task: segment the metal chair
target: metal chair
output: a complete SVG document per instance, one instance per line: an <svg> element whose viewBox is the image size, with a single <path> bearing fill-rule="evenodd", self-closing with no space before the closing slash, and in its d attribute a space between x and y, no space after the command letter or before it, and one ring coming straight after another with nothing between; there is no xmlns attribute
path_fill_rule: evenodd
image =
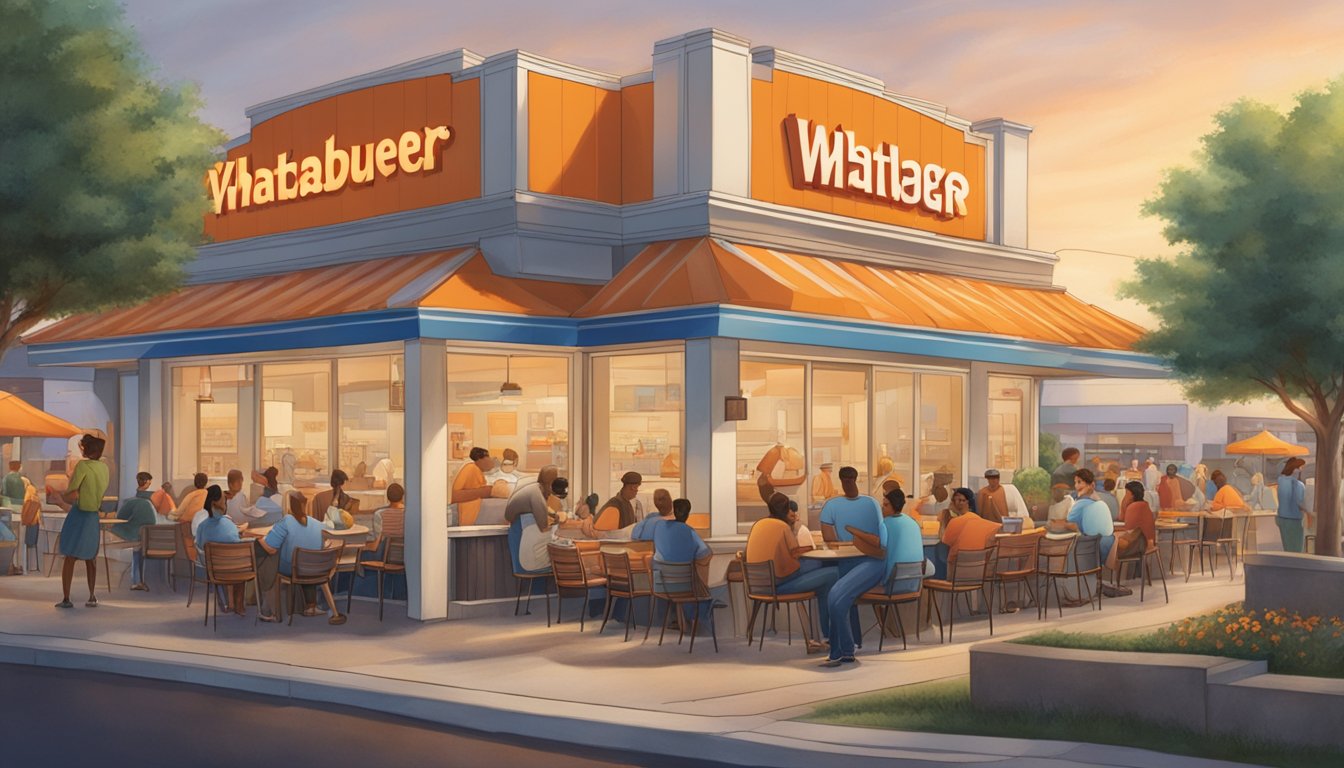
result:
<svg viewBox="0 0 1344 768"><path fill-rule="evenodd" d="M163 562L165 578L170 584L171 589L175 592L176 574L175 562L178 556L179 535L176 524L162 524L158 525L147 525L141 528L140 550L144 561L157 560Z"/></svg>
<svg viewBox="0 0 1344 768"><path fill-rule="evenodd" d="M1127 556L1117 556L1117 568L1114 573L1113 584L1119 585L1120 575L1126 564L1135 566L1140 580L1140 602L1144 601L1146 584L1151 583L1152 572L1147 564L1155 557L1158 564L1157 573L1162 581L1165 602L1169 603L1169 595L1165 578L1165 566L1162 560L1159 548L1155 542L1147 547L1145 551Z"/></svg>
<svg viewBox="0 0 1344 768"><path fill-rule="evenodd" d="M788 644L791 645L791 612L786 608L796 603L803 612L803 623L802 630L805 642L809 642L808 629L811 622L806 607L807 603L816 597L816 593L812 591L794 593L780 593L773 561L750 563L743 560L743 573L748 600L753 604L748 627L748 645L752 643L754 629L756 618L762 607L766 606L767 614L772 607L777 615L780 605L785 605L788 636ZM763 650L765 630L764 616L758 650Z"/></svg>
<svg viewBox="0 0 1344 768"><path fill-rule="evenodd" d="M943 619L936 595L941 593L949 595L949 609L947 641L951 642L955 619L955 596L966 595L968 602L970 593L979 592L986 601L990 635L993 636L993 591L985 588L993 556L993 547L979 550L962 550L957 552L955 560L949 565L949 578L944 580L926 579L923 583L923 589L931 593L931 600L939 621L940 633L940 643L943 642Z"/></svg>
<svg viewBox="0 0 1344 768"><path fill-rule="evenodd" d="M1234 519L1230 516L1220 517L1200 517L1200 533L1198 538L1180 542L1187 549L1186 582L1189 582L1195 551L1199 552L1201 576L1204 572L1204 556L1207 550L1210 555L1210 573L1216 578L1217 556L1218 550L1222 549L1228 560L1231 580L1234 576L1234 562L1233 549L1236 545L1236 539L1232 536Z"/></svg>
<svg viewBox="0 0 1344 768"><path fill-rule="evenodd" d="M517 594L515 604L515 616L519 615L519 610L523 605L522 596L526 587L527 601L524 610L525 615L530 615L530 600L535 590L534 585L537 580L543 580L543 588L546 581L552 579L552 569L548 567L543 569L530 570L523 568L519 556L522 534L522 522L520 517L514 519L510 524L507 537L514 577L517 583ZM551 611L548 592L545 596L547 616L547 626L551 626Z"/></svg>
<svg viewBox="0 0 1344 768"><path fill-rule="evenodd" d="M211 596L214 590L209 587L231 587L252 582L256 588L257 573L254 548L250 542L234 543L211 542L206 544L204 554L205 558L206 580L205 623L209 623L211 618ZM214 628L217 632L218 599L215 599Z"/></svg>
<svg viewBox="0 0 1344 768"><path fill-rule="evenodd" d="M628 641L632 622L636 599L642 597L649 598L648 625L651 629L653 617L653 604L654 590L651 575L643 566L643 557L639 558L640 568L633 567L629 552L601 552L607 583L607 591L603 621L599 631L600 635L609 619L615 599L623 597L627 601L625 625L626 629L624 641Z"/></svg>
<svg viewBox="0 0 1344 768"><path fill-rule="evenodd" d="M990 572L990 580L998 587L1001 608L1007 604L1006 585L1012 583L1025 587L1034 604L1038 603L1033 586L1037 573L1039 545L1042 535L1033 533L1000 537L997 541L997 552L994 565Z"/></svg>
<svg viewBox="0 0 1344 768"><path fill-rule="evenodd" d="M191 533L189 523L171 523L176 529L177 538L176 555L174 565L176 571L176 560L186 561L189 575L189 587L187 607L191 607L194 597L194 590L197 583L206 584L206 574L204 562L197 562L197 552L194 545L194 538Z"/></svg>
<svg viewBox="0 0 1344 768"><path fill-rule="evenodd" d="M360 554L364 551L362 546L346 546L346 542L339 537L333 535L328 529L323 529L324 548L336 548L337 544L341 549L341 554L333 574L333 579L337 579L342 572L350 574L347 591L347 606L346 613L349 614L352 604L353 590L357 573L360 569Z"/></svg>
<svg viewBox="0 0 1344 768"><path fill-rule="evenodd" d="M379 599L379 621L383 621L384 609L384 579L389 574L394 575L398 574L405 575L406 571L404 549L404 538L400 537L386 538L382 559L361 561L360 566L377 572L377 587Z"/></svg>
<svg viewBox="0 0 1344 768"><path fill-rule="evenodd" d="M1073 555L1074 566L1071 574L1075 581L1075 589L1081 594L1084 587L1087 589L1089 606L1093 601L1093 595L1088 577L1097 576L1098 588L1095 595L1096 609L1101 611L1101 600L1102 596L1100 586L1102 578L1102 565L1100 551L1100 534L1089 536L1079 536L1074 544Z"/></svg>
<svg viewBox="0 0 1344 768"><path fill-rule="evenodd" d="M919 640L919 607L923 592L922 585L911 592L894 592L895 585L899 582L923 577L925 573L926 560L896 563L886 583L859 596L858 604L873 605L879 616L879 652L883 651L883 642L885 637L889 612L894 614L898 628L901 634L904 650L908 649L908 644L900 613L899 606L903 604L914 603L916 607L916 633Z"/></svg>
<svg viewBox="0 0 1344 768"><path fill-rule="evenodd" d="M669 563L659 562L653 572L652 595L664 603L664 615L659 641L661 647L672 610L680 611L682 606L694 604L695 614L690 627L691 640L688 653L693 653L695 639L697 635L704 603L711 599L707 586L701 581L694 563ZM717 638L712 605L709 610L709 621L714 648L718 653ZM679 646L685 633L684 612L678 619L679 634L678 641Z"/></svg>
<svg viewBox="0 0 1344 768"><path fill-rule="evenodd" d="M549 544L548 549L552 564L552 570L557 592L556 625L562 622L563 599L566 591L572 593L579 592L585 600L580 613L580 632L584 630L590 590L607 586L607 578L598 574L600 569L575 548Z"/></svg>
<svg viewBox="0 0 1344 768"><path fill-rule="evenodd" d="M317 550L300 548L294 551L290 574L278 573L279 585L285 588L285 599L283 603L290 613L288 623L292 625L294 615L293 586L312 586L321 588L332 609L337 610L329 586L339 564L344 548L343 542L335 541L336 545Z"/></svg>
<svg viewBox="0 0 1344 768"><path fill-rule="evenodd" d="M1048 602L1051 589L1054 589L1059 614L1062 619L1062 599L1058 587L1058 579L1070 577L1069 562L1076 538L1054 539L1046 537L1039 542L1037 571L1038 577L1038 591L1041 587L1041 580L1044 580L1044 591L1038 603L1038 620L1048 616Z"/></svg>

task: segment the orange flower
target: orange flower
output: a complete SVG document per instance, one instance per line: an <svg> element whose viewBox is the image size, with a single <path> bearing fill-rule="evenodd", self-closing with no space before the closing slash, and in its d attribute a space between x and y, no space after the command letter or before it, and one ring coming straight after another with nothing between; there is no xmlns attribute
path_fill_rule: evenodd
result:
<svg viewBox="0 0 1344 768"><path fill-rule="evenodd" d="M1217 640L1214 646L1218 649L1222 649L1224 646L1224 644L1222 640Z"/></svg>
<svg viewBox="0 0 1344 768"><path fill-rule="evenodd" d="M1196 639L1202 640L1205 636L1205 632L1202 630L1195 634Z"/></svg>

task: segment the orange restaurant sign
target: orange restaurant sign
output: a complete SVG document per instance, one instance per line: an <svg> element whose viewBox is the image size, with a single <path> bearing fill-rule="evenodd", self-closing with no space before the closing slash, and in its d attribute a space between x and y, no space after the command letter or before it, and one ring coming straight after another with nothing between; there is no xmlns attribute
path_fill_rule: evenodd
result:
<svg viewBox="0 0 1344 768"><path fill-rule="evenodd" d="M789 114L784 120L793 183L795 187L825 189L862 195L904 206L919 206L932 213L947 218L967 216L966 199L971 189L967 177L960 172L950 171L935 163L922 164L912 159L901 159L899 146L881 142L874 149L855 142L855 133L838 126L830 132L821 124Z"/></svg>
<svg viewBox="0 0 1344 768"><path fill-rule="evenodd" d="M386 178L399 171L407 174L429 172L436 169L438 155L448 143L453 132L447 125L404 131L398 139L387 138L344 149L337 148L334 134L326 137L323 155L309 155L300 160L291 160L288 151L277 155L274 167L260 167L250 170L250 156L217 163L208 172L207 178L215 215L247 207L288 201L341 190L350 184L363 185L372 184L378 176Z"/></svg>

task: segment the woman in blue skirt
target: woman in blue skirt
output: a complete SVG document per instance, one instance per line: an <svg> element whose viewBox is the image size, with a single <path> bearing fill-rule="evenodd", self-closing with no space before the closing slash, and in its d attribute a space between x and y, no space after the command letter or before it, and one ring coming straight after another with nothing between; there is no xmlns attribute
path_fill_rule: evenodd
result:
<svg viewBox="0 0 1344 768"><path fill-rule="evenodd" d="M96 575L96 558L100 542L99 508L109 483L108 466L100 461L105 445L105 440L86 433L79 443L84 459L77 464L63 499L71 504L60 535L60 552L64 557L62 573L63 600L55 607L72 608L70 593L76 559L85 561L89 593L86 607L95 607L98 603L95 595Z"/></svg>

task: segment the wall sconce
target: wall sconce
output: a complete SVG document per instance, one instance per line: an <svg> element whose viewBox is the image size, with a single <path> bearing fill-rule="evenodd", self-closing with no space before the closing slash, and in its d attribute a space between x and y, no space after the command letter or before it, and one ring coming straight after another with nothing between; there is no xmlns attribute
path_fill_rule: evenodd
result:
<svg viewBox="0 0 1344 768"><path fill-rule="evenodd" d="M199 374L198 393L195 399L197 403L210 403L214 402L212 390L212 385L211 372L209 366L204 366L199 369Z"/></svg>
<svg viewBox="0 0 1344 768"><path fill-rule="evenodd" d="M747 398L739 396L725 396L724 421L744 421L748 419Z"/></svg>
<svg viewBox="0 0 1344 768"><path fill-rule="evenodd" d="M391 364L389 398L389 412L405 412L405 389L404 366L404 357L400 355L392 356Z"/></svg>

